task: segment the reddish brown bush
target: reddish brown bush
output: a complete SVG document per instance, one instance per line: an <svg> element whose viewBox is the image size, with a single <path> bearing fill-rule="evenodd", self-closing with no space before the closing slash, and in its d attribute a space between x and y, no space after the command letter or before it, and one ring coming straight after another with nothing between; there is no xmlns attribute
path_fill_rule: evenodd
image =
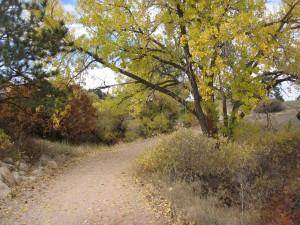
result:
<svg viewBox="0 0 300 225"><path fill-rule="evenodd" d="M267 224L282 225L296 225L300 224L300 199L297 198L289 195L281 194L273 194L266 202L262 210L260 224L263 225Z"/></svg>

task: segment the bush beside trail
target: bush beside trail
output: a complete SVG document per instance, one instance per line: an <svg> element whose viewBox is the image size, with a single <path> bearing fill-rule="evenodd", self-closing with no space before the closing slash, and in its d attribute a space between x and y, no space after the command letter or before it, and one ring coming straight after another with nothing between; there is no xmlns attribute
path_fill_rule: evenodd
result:
<svg viewBox="0 0 300 225"><path fill-rule="evenodd" d="M181 189L181 194L175 196L171 199L176 207L181 208L189 222L194 221L198 224L299 224L300 215L299 210L300 191L299 178L300 173L298 165L300 161L300 130L278 132L264 131L250 124L244 125L235 130L235 141L222 138L218 140L209 140L192 130L184 129L178 131L139 158L138 163L142 172L149 174L161 174L162 179L166 180L171 191L178 185L182 188L177 188L177 193ZM212 204L205 213L197 213L192 216L188 214L188 208L199 207L204 211L205 205ZM190 194L197 197L198 201L193 201L195 205L183 204ZM234 217L226 222L222 219L225 211ZM183 189L188 190L185 195Z"/></svg>

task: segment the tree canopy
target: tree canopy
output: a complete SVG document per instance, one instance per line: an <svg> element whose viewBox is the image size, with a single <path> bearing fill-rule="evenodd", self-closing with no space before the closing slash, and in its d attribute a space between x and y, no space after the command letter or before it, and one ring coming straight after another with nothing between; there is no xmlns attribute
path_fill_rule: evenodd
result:
<svg viewBox="0 0 300 225"><path fill-rule="evenodd" d="M110 1L80 0L77 7L79 15L78 22L86 28L87 34L80 37L75 41L75 50L92 63L96 62L102 66L107 67L126 77L127 82L133 81L172 97L193 112L198 119L204 134L212 136L217 128L219 118L223 118L223 126L230 127L239 117L243 117L252 108L265 96L268 90L285 81L299 81L299 60L300 0L284 0L277 12L267 11L265 0L216 0L212 1L158 0L151 1L143 0L114 0ZM228 111L227 103L229 99L232 103L232 109Z"/></svg>
<svg viewBox="0 0 300 225"><path fill-rule="evenodd" d="M59 53L65 50L68 44L63 40L69 31L62 20L52 20L46 17L47 1L31 1L31 2L15 0L0 1L0 22L1 26L0 31L0 89L2 94L0 103L10 100L5 95L10 87L30 86L34 86L38 97L46 96L54 90L48 78L57 75L58 71L52 65L51 60ZM19 92L21 96L22 91Z"/></svg>

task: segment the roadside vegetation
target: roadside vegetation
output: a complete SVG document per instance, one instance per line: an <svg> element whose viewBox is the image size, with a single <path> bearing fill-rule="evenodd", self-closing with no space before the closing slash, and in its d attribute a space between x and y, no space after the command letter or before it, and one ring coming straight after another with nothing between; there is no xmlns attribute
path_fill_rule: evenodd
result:
<svg viewBox="0 0 300 225"><path fill-rule="evenodd" d="M67 12L59 0L35 0L31 1L15 0L0 1L0 159L7 157L1 165L7 173L14 168L16 177L21 167L27 172L31 172L26 163L39 160L38 172L46 170L41 159L44 153L53 158L57 152L62 156L80 156L93 151L99 146L116 144L173 132L168 138L140 157L138 161L142 173L158 176L166 182L166 189L175 209L179 209L187 222L199 224L300 224L299 167L300 133L298 129L300 115L298 105L293 114L285 114L289 108L282 102L281 85L287 83L299 88L300 80L300 57L299 26L300 0L281 0L278 9L272 11L265 0L223 1L177 1L169 0L111 1L77 0L76 13ZM97 88L88 90L83 87L84 77L90 70L108 68L115 73L118 85L102 85ZM75 24L81 26L85 34L75 34L72 30ZM271 117L275 114L286 122L274 124ZM184 128L199 126L199 131ZM100 79L104 75L99 72Z"/></svg>
<svg viewBox="0 0 300 225"><path fill-rule="evenodd" d="M233 139L221 138L209 140L193 129L181 129L176 132L138 158L138 162L141 172L149 177L157 177L164 182L164 190L171 202L175 212L179 209L178 214L184 218L187 223L204 224L299 224L300 212L299 199L300 195L299 174L299 162L300 130L267 131L250 123L243 123L234 130Z"/></svg>

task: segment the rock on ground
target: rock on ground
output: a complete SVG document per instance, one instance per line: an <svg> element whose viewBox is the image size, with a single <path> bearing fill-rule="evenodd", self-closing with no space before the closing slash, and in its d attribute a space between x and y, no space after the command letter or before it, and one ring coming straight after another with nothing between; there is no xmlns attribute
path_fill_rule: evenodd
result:
<svg viewBox="0 0 300 225"><path fill-rule="evenodd" d="M48 161L46 167L50 169L54 169L58 168L58 165L55 161L51 160L53 161Z"/></svg>
<svg viewBox="0 0 300 225"><path fill-rule="evenodd" d="M31 176L27 178L29 179L27 180L34 181L37 179L37 178L33 176Z"/></svg>
<svg viewBox="0 0 300 225"><path fill-rule="evenodd" d="M2 199L6 197L11 191L11 190L0 178L0 199Z"/></svg>
<svg viewBox="0 0 300 225"><path fill-rule="evenodd" d="M19 166L19 169L22 171L26 171L26 173L29 169L29 167L27 163L25 163L21 162Z"/></svg>
<svg viewBox="0 0 300 225"><path fill-rule="evenodd" d="M16 161L15 164L15 166L19 167L20 165L20 161Z"/></svg>
<svg viewBox="0 0 300 225"><path fill-rule="evenodd" d="M14 171L13 173L12 171L12 175L16 183L16 184L20 184L20 180L21 182L20 177L20 176L18 172Z"/></svg>
<svg viewBox="0 0 300 225"><path fill-rule="evenodd" d="M20 178L21 181L27 181L29 178L27 176L21 175Z"/></svg>
<svg viewBox="0 0 300 225"><path fill-rule="evenodd" d="M12 158L6 158L2 160L3 162L9 164L13 164L14 162Z"/></svg>
<svg viewBox="0 0 300 225"><path fill-rule="evenodd" d="M26 174L25 171L19 171L19 173L18 171L19 175L24 176Z"/></svg>
<svg viewBox="0 0 300 225"><path fill-rule="evenodd" d="M5 183L11 187L15 185L15 183L16 183L14 178L12 174L9 169L8 169L5 167L0 167L0 177L2 177L2 179Z"/></svg>
<svg viewBox="0 0 300 225"><path fill-rule="evenodd" d="M3 162L0 161L0 167L5 167L10 170L12 170L14 166L10 164Z"/></svg>
<svg viewBox="0 0 300 225"><path fill-rule="evenodd" d="M40 160L41 165L46 165L48 161L52 160L47 156L48 155L42 154L40 157L39 162Z"/></svg>
<svg viewBox="0 0 300 225"><path fill-rule="evenodd" d="M34 174L36 176L43 176L44 174L44 169L45 168L41 167L37 169L32 172L32 174Z"/></svg>
<svg viewBox="0 0 300 225"><path fill-rule="evenodd" d="M54 161L55 161L61 164L65 163L66 161L70 159L70 157L63 154L59 155L58 155L54 157Z"/></svg>
<svg viewBox="0 0 300 225"><path fill-rule="evenodd" d="M27 163L30 162L30 157L26 155L23 155L22 157Z"/></svg>

